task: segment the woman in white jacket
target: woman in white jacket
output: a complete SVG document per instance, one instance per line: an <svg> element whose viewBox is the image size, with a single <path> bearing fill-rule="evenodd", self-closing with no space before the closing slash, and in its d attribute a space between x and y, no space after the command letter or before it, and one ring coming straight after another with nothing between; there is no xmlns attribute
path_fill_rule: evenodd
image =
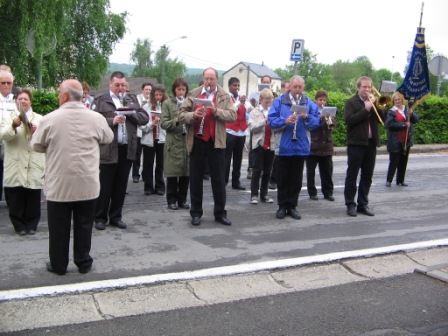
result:
<svg viewBox="0 0 448 336"><path fill-rule="evenodd" d="M17 99L18 111L22 110L21 116L7 116L2 119L1 128L1 136L5 145L4 172L4 185L5 197L8 201L9 215L11 221L17 234L22 235L30 234L31 235L35 234L41 215L40 201L44 180L45 158L45 154L36 152L31 149L30 144L31 137L40 123L42 116L32 111L31 105L32 99L31 91L25 90L18 92Z"/></svg>
<svg viewBox="0 0 448 336"><path fill-rule="evenodd" d="M258 196L260 190L260 198L262 202L269 203L273 203L273 199L268 196L268 187L274 159L274 139L272 132L267 123L267 115L274 96L270 89L263 89L260 93L260 102L258 106L251 110L248 124L250 131L252 134L252 150L254 161L251 183L251 195L250 204L258 204ZM260 183L260 177L261 179L261 186Z"/></svg>

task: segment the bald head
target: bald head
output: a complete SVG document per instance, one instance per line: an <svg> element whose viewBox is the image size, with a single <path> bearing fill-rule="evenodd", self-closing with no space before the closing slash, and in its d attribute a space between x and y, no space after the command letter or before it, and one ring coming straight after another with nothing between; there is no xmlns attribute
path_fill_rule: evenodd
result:
<svg viewBox="0 0 448 336"><path fill-rule="evenodd" d="M65 80L60 84L59 89L59 104L61 105L67 102L72 101L81 101L83 94L82 84L77 80L75 79L67 79L69 80Z"/></svg>

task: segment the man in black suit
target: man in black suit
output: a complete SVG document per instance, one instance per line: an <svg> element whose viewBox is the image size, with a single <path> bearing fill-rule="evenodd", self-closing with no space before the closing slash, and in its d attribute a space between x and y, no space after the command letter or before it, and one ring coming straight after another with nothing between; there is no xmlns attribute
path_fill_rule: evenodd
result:
<svg viewBox="0 0 448 336"><path fill-rule="evenodd" d="M92 109L102 114L106 119L114 134L114 139L111 144L103 145L100 146L100 180L101 188L99 197L97 201L95 220L95 228L99 230L104 230L108 219L110 225L123 229L127 226L122 220L122 209L124 202L131 167L136 155L137 143L137 126L147 124L149 120L149 115L141 108L135 95L126 92L126 82L124 74L120 71L112 72L109 85L110 90L94 99ZM116 110L125 107L134 111L134 113L125 115L116 113Z"/></svg>

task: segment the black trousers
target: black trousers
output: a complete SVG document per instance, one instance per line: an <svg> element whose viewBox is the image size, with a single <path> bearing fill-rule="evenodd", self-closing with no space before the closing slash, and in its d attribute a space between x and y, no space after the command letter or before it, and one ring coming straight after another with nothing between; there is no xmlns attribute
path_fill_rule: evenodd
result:
<svg viewBox="0 0 448 336"><path fill-rule="evenodd" d="M279 208L290 209L296 208L300 192L302 187L303 172L306 156L277 156L277 174L276 178L277 182L277 196Z"/></svg>
<svg viewBox="0 0 448 336"><path fill-rule="evenodd" d="M228 183L230 174L230 167L232 161L232 186L239 186L240 184L241 169L243 153L246 137L247 136L237 136L227 133L225 155L226 165L226 169L225 182Z"/></svg>
<svg viewBox="0 0 448 336"><path fill-rule="evenodd" d="M125 198L131 166L133 161L127 159L127 145L119 145L118 150L119 156L117 164L100 164L100 181L101 187L99 196L97 202L95 220L96 222L101 221L106 223L109 219L110 222L117 222L122 220L122 210Z"/></svg>
<svg viewBox="0 0 448 336"><path fill-rule="evenodd" d="M80 270L86 269L92 265L93 261L92 257L90 256L92 231L95 214L96 199L91 200L70 202L61 202L47 201L48 224L49 234L49 254L52 267L55 272L59 274L65 274L66 272L69 260L69 252L71 224L73 217L73 244L74 262Z"/></svg>
<svg viewBox="0 0 448 336"><path fill-rule="evenodd" d="M163 163L164 143L155 142L153 147L143 145L143 165L142 176L144 183L144 190L147 191L159 190L165 192L165 183L163 173ZM154 161L155 163L155 170L154 167Z"/></svg>
<svg viewBox="0 0 448 336"><path fill-rule="evenodd" d="M258 196L260 190L260 197L262 198L266 196L268 192L268 187L274 159L274 151L268 149L266 150L259 146L251 151L253 154L254 162L251 183L251 196ZM260 184L260 176L261 178L261 187Z"/></svg>
<svg viewBox="0 0 448 336"><path fill-rule="evenodd" d="M317 196L317 191L315 183L315 174L316 166L318 166L321 183L321 191L324 197L332 196L334 188L332 177L333 173L333 163L332 156L317 156L311 155L306 158L307 178L307 191L310 196Z"/></svg>
<svg viewBox="0 0 448 336"><path fill-rule="evenodd" d="M369 140L368 146L348 145L347 148L347 155L348 165L346 173L344 192L345 202L346 206L353 206L364 207L368 205L368 196L372 181L376 158L376 147L373 141ZM357 179L360 171L361 173L359 183L357 189ZM357 190L358 191L357 204L354 202Z"/></svg>
<svg viewBox="0 0 448 336"><path fill-rule="evenodd" d="M3 184L4 166L4 161L2 158L0 161L0 201L2 200L3 194ZM7 200L6 194L5 196L5 200Z"/></svg>
<svg viewBox="0 0 448 336"><path fill-rule="evenodd" d="M203 198L203 179L205 162L208 162L210 171L211 184L214 202L214 216L226 216L227 213L225 209L226 200L225 177L225 149L214 148L214 143L212 139L206 142L196 137L194 139L193 149L190 155L190 194L191 204L190 213L192 217L201 216L203 215L203 210L202 206Z"/></svg>
<svg viewBox="0 0 448 336"><path fill-rule="evenodd" d="M403 146L400 146L399 152L389 153L389 165L387 175L387 181L391 183L394 177L396 171L397 174L396 179L397 184L404 182L409 157L410 147L407 147L406 152L403 148Z"/></svg>
<svg viewBox="0 0 448 336"><path fill-rule="evenodd" d="M4 187L5 196L8 200L8 204L9 216L14 228L17 233L23 230L27 232L31 230L36 230L41 216L41 206L40 202L41 198L41 189L32 189L21 187Z"/></svg>
<svg viewBox="0 0 448 336"><path fill-rule="evenodd" d="M278 160L276 155L274 158L273 166L270 179L270 183L273 184L277 184L277 178L276 180L277 170L277 162Z"/></svg>
<svg viewBox="0 0 448 336"><path fill-rule="evenodd" d="M189 182L189 176L180 176L176 177L167 177L166 190L166 196L168 204L176 204L176 203L180 205L186 202L188 190Z"/></svg>
<svg viewBox="0 0 448 336"><path fill-rule="evenodd" d="M249 147L248 158L248 170L254 168L254 154L252 146L252 139L253 135L251 131L250 133Z"/></svg>
<svg viewBox="0 0 448 336"><path fill-rule="evenodd" d="M141 160L142 151L141 138L139 137L137 137L137 141L136 156L135 160L133 161L132 168L132 177L136 177L140 178L140 174Z"/></svg>

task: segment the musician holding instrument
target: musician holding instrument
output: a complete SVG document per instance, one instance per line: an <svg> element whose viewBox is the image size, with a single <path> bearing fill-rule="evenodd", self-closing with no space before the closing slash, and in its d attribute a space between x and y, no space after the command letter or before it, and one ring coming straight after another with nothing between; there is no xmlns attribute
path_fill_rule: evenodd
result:
<svg viewBox="0 0 448 336"><path fill-rule="evenodd" d="M304 94L305 80L300 76L295 75L290 80L290 89L273 101L268 114L268 119L269 127L273 130L275 139L276 146L275 153L277 157L277 161L276 165L277 171L276 175L278 208L275 216L279 219L283 219L287 215L297 220L301 218L300 214L296 207L297 207L299 195L302 187L303 171L305 160L310 153L309 131L319 127L319 119L318 108L315 102ZM292 112L295 110L307 110L307 112Z"/></svg>
<svg viewBox="0 0 448 336"><path fill-rule="evenodd" d="M203 84L189 93L180 108L178 117L180 123L185 123L188 127L186 142L187 149L190 154L190 193L191 203L190 214L192 218L191 224L196 226L201 224L201 218L203 214L202 202L203 198L203 179L205 162L207 161L209 165L214 203L214 216L216 221L224 225L229 225L233 223L227 218L226 203L225 168L226 128L226 123L235 121L237 117L235 108L228 93L218 85L218 71L213 68L206 68L203 72Z"/></svg>
<svg viewBox="0 0 448 336"><path fill-rule="evenodd" d="M321 191L324 196L324 199L331 201L335 201L333 194L334 187L332 178L333 172L333 162L332 158L334 153L334 149L332 133L336 126L336 120L334 116L330 115L326 116L322 115L322 111L327 102L328 96L327 92L323 90L318 90L315 95L315 101L318 106L320 117L320 126L310 132L311 138L311 145L310 154L306 159L307 183L307 190L311 200L318 200L317 191L315 181L315 172L317 165L319 168L319 172L321 183Z"/></svg>
<svg viewBox="0 0 448 336"><path fill-rule="evenodd" d="M364 76L357 79L357 93L345 102L344 116L347 127L347 167L344 191L345 203L348 215L354 217L359 213L369 216L374 216L374 212L369 207L369 201L368 196L372 181L375 165L377 149L380 145L379 128L378 124L382 123L381 116L375 106L375 98L372 92L373 87L371 78ZM359 183L357 188L357 179L360 171L361 171ZM355 196L358 191L357 201L355 203Z"/></svg>
<svg viewBox="0 0 448 336"><path fill-rule="evenodd" d="M163 172L164 148L166 133L166 131L160 127L160 121L163 103L169 98L163 85L159 84L154 84L150 94L149 110L151 121L142 128L142 137L143 163L142 178L144 182L144 191L146 195L155 194L162 196L165 194L165 184ZM148 137L152 137L152 139L148 139Z"/></svg>
<svg viewBox="0 0 448 336"><path fill-rule="evenodd" d="M4 188L5 196L8 200L9 217L14 227L16 233L22 236L27 234L34 235L36 231L41 215L41 207L40 203L44 180L43 178L45 169L45 154L36 152L30 147L30 142L32 135L36 130L43 117L33 111L31 106L32 100L32 93L28 90L23 90L18 93L16 101L18 108L20 114L15 116L5 116L2 121L1 128L1 137L4 142L5 153L4 160L5 164L4 177Z"/></svg>
<svg viewBox="0 0 448 336"><path fill-rule="evenodd" d="M386 121L387 131L387 149L389 153L389 164L388 168L386 186L390 187L396 171L396 184L399 186L409 186L404 182L410 149L413 145L414 125L419 120L419 116L409 108L403 104L403 96L397 92L392 97L394 105L388 112Z"/></svg>
<svg viewBox="0 0 448 336"><path fill-rule="evenodd" d="M122 219L122 211L129 179L130 170L135 157L137 142L137 138L136 134L138 125L144 125L148 123L149 117L147 113L139 105L137 98L134 94L126 93L126 82L124 74L120 71L116 71L111 74L109 84L109 88L108 92L96 97L93 102L92 110L99 112L106 120L109 126L114 131L114 140L109 144L104 144L100 145L100 194L97 200L95 220L95 228L99 230L105 230L107 221L111 225L121 229L125 229L127 225Z"/></svg>
<svg viewBox="0 0 448 336"><path fill-rule="evenodd" d="M166 177L166 197L168 205L168 209L173 210L191 208L187 202L187 198L189 182L189 159L186 147L186 126L178 121L178 111L189 90L188 82L183 78L176 78L171 87L172 97L165 101L162 107L161 122L161 128L166 130L166 136L164 150L164 156L163 170Z"/></svg>
<svg viewBox="0 0 448 336"><path fill-rule="evenodd" d="M142 148L141 141L142 135L142 131L139 126L137 129L137 144L136 157L133 163L132 168L132 177L134 183L138 183L141 177L140 172L141 163L142 155ZM143 109L149 114L149 110L150 93L152 90L153 84L149 82L145 82L141 85L142 93L137 95L138 102Z"/></svg>
<svg viewBox="0 0 448 336"><path fill-rule="evenodd" d="M246 117L246 101L247 97L244 95L239 96L240 80L235 77L231 77L228 82L229 92L233 103L237 112L237 120L231 123L226 123L226 130L227 134L226 141L226 169L225 182L228 183L230 175L231 166L232 166L231 181L232 189L241 190L247 189L240 183L241 169L244 147L246 140L246 131L248 127Z"/></svg>

